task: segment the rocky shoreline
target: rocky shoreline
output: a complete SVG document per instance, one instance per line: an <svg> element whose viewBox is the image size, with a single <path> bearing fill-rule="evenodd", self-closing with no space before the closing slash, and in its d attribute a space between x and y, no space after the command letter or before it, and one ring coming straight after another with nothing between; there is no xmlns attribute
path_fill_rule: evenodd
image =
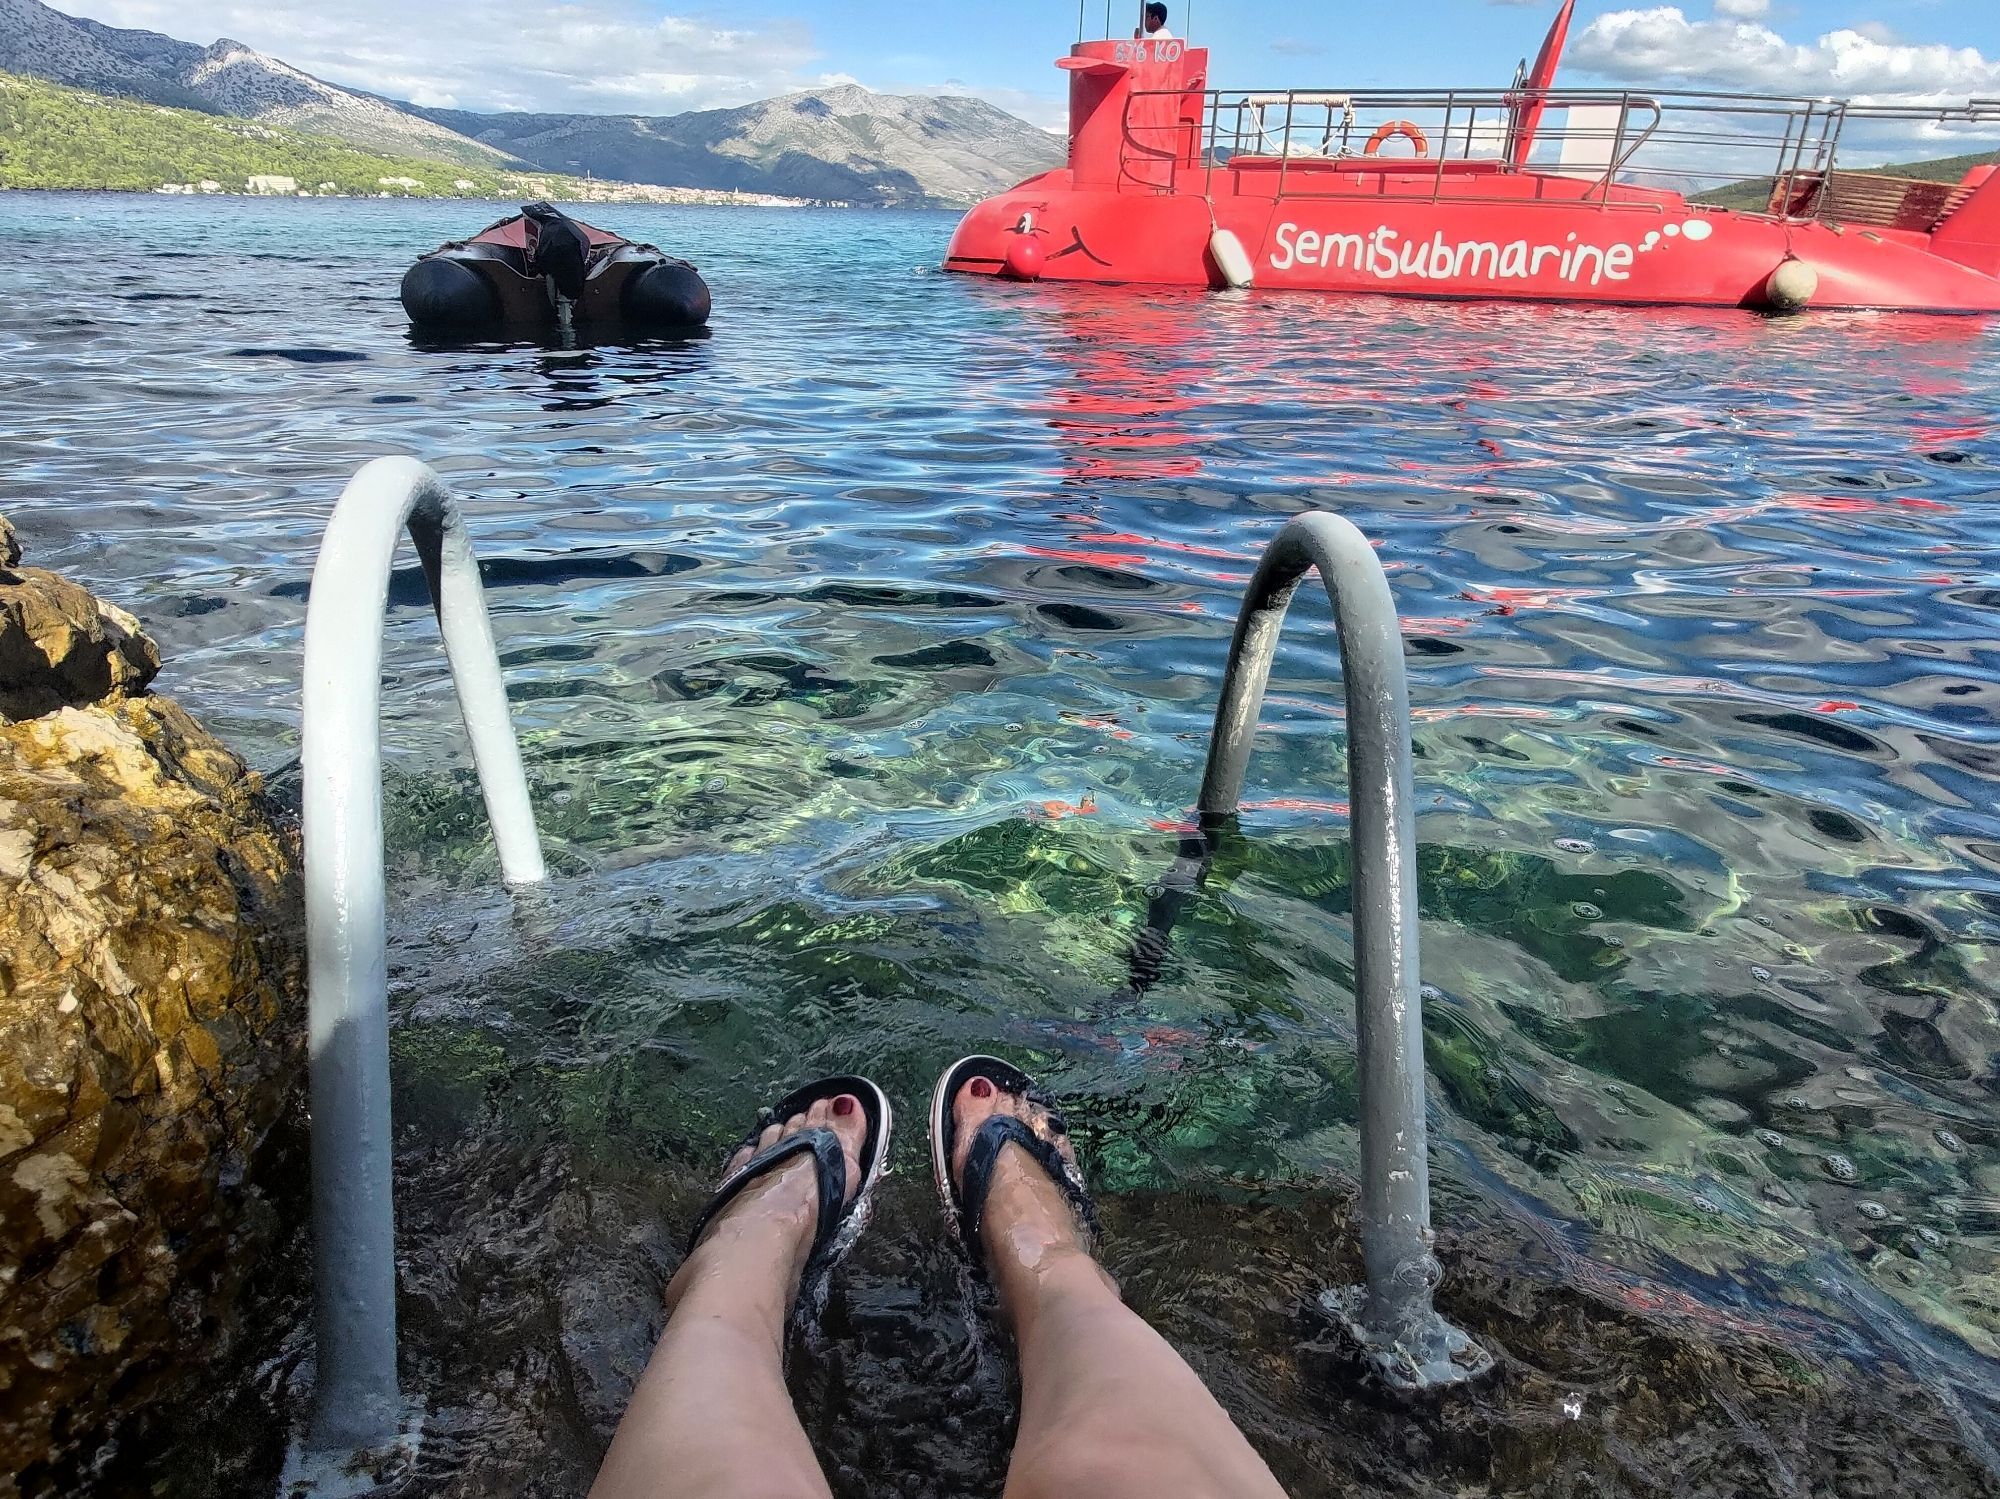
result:
<svg viewBox="0 0 2000 1499"><path fill-rule="evenodd" d="M302 1078L304 973L297 834L273 817L258 777L172 700L149 693L160 653L134 618L55 574L23 566L13 529L0 520L0 1002L0 1476L0 1496L49 1492L56 1472L88 1463L120 1416L204 1368L229 1301L271 1222L252 1165Z"/></svg>

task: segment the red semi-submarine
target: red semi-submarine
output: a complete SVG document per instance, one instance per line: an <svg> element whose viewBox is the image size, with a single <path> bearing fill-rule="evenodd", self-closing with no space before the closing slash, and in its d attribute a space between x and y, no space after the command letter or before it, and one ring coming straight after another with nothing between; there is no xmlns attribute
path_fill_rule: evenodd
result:
<svg viewBox="0 0 2000 1499"><path fill-rule="evenodd" d="M1057 65L1070 74L1068 163L976 206L954 231L944 269L1013 279L1388 293L1411 296L1800 309L1888 309L1948 313L2000 313L2000 169L1977 164L1952 183L1837 167L1837 153L1881 155L1918 137L1932 142L2000 123L2000 100L1944 107L1880 106L1738 94L1554 88L1574 1L1566 0L1531 67L1524 64L1508 89L1228 92L1208 89L1208 51L1167 36L1078 42Z"/></svg>

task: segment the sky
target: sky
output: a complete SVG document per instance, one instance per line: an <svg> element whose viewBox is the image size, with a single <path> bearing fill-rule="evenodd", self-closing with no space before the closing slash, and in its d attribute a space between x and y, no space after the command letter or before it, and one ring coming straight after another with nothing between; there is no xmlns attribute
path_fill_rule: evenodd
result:
<svg viewBox="0 0 2000 1499"><path fill-rule="evenodd" d="M330 81L438 107L656 114L739 104L793 90L855 81L885 93L976 93L1050 130L1063 126L1065 84L1052 65L1079 33L1076 0L988 0L956 5L909 0L418 0L55 0L57 8L120 26L141 27L204 44L226 35ZM1690 0L1678 6L1580 0L1560 83L1723 89L1879 100L2000 98L2000 0ZM1211 49L1211 84L1227 88L1502 87L1539 44L1557 0L1435 0L1427 7L1328 0L1170 0L1172 30ZM1084 0L1086 34L1106 35L1106 0ZM1114 0L1112 33L1129 35L1138 0Z"/></svg>

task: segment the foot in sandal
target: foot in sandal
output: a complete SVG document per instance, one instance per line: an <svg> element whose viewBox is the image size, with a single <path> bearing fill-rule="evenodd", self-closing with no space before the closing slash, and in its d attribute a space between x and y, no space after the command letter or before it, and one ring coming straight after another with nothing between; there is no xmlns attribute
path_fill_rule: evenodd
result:
<svg viewBox="0 0 2000 1499"><path fill-rule="evenodd" d="M795 1304L816 1304L829 1275L866 1225L874 1188L886 1165L893 1113L879 1088L862 1078L841 1075L797 1090L761 1113L726 1161L718 1187L695 1227L688 1255L667 1289L668 1323L623 1417L592 1491L593 1499L637 1499L641 1496L783 1496L787 1499L824 1499L829 1490L792 1405L783 1374L784 1341Z"/></svg>
<svg viewBox="0 0 2000 1499"><path fill-rule="evenodd" d="M1123 1303L1116 1285L1094 1259L1095 1215L1062 1114L1024 1071L994 1057L968 1057L945 1071L933 1093L931 1119L933 1165L948 1221L967 1255L990 1274L1019 1347L1023 1403L1005 1499L1150 1499L1165 1493L1181 1499L1284 1499L1277 1481L1196 1374L1165 1339Z"/></svg>

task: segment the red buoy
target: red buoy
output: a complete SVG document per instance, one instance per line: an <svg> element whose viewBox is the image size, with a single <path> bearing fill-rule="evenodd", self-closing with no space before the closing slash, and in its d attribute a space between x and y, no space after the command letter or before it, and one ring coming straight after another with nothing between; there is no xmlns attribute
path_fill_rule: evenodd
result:
<svg viewBox="0 0 2000 1499"><path fill-rule="evenodd" d="M1003 259L1004 273L1015 280L1030 281L1038 279L1046 263L1046 255L1039 241L1030 234L1016 234L1006 248Z"/></svg>

